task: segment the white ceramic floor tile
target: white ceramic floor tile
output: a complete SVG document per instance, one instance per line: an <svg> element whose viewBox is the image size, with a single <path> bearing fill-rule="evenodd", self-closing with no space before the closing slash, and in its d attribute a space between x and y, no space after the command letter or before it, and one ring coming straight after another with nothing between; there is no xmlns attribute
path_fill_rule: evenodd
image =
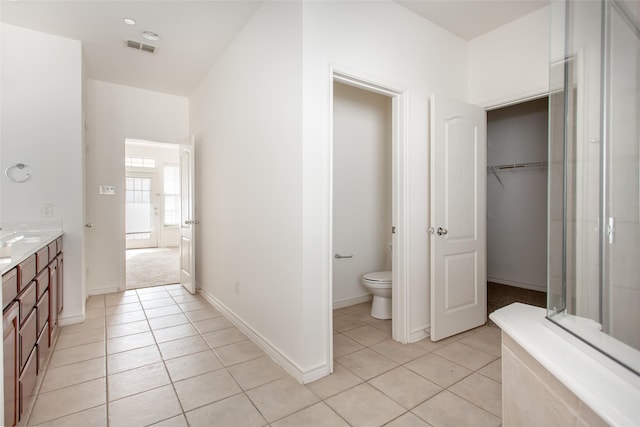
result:
<svg viewBox="0 0 640 427"><path fill-rule="evenodd" d="M66 387L106 376L106 357L97 358L64 366L49 368L46 372L40 391L42 393Z"/></svg>
<svg viewBox="0 0 640 427"><path fill-rule="evenodd" d="M49 420L52 420L78 412L102 405L106 404L106 391L105 378L102 378L45 393L40 393L35 403L30 419L30 423L36 425Z"/></svg>
<svg viewBox="0 0 640 427"><path fill-rule="evenodd" d="M205 406L186 413L190 427L211 427L214 419L216 427L262 427L267 425L266 421L247 397L243 394L238 394L228 398Z"/></svg>
<svg viewBox="0 0 640 427"><path fill-rule="evenodd" d="M412 412L433 426L454 427L462 426L487 427L496 427L501 425L501 419L448 391L445 390L412 410Z"/></svg>
<svg viewBox="0 0 640 427"><path fill-rule="evenodd" d="M173 383L184 410L189 411L229 397L239 393L242 391L227 370L222 369Z"/></svg>
<svg viewBox="0 0 640 427"><path fill-rule="evenodd" d="M349 424L337 414L327 405L323 401L284 418L270 425L273 427L297 427L302 426L325 427L349 427Z"/></svg>
<svg viewBox="0 0 640 427"><path fill-rule="evenodd" d="M109 426L128 427L146 426L161 421L169 419L182 413L182 409L172 386L168 385L162 387L114 401L109 404Z"/></svg>
<svg viewBox="0 0 640 427"><path fill-rule="evenodd" d="M406 411L403 407L371 386L365 383L334 396L325 401L328 405L350 424L360 426L381 426L397 417Z"/></svg>
<svg viewBox="0 0 640 427"><path fill-rule="evenodd" d="M153 364L107 376L108 388L108 400L112 401L138 393L143 392L169 384L170 380L163 362Z"/></svg>
<svg viewBox="0 0 640 427"><path fill-rule="evenodd" d="M304 386L295 382L291 379L285 378L253 389L246 392L249 397L267 420L271 422L290 415L319 401L318 397Z"/></svg>
<svg viewBox="0 0 640 427"><path fill-rule="evenodd" d="M156 363L162 361L162 358L156 345L152 345L114 354L107 356L107 371L109 375L128 370Z"/></svg>

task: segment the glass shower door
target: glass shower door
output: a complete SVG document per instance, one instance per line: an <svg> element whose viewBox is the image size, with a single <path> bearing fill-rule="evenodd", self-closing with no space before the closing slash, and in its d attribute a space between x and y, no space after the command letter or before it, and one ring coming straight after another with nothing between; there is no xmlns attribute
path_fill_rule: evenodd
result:
<svg viewBox="0 0 640 427"><path fill-rule="evenodd" d="M639 2L604 0L551 2L550 130L549 173L548 318L640 375L640 244L640 51Z"/></svg>

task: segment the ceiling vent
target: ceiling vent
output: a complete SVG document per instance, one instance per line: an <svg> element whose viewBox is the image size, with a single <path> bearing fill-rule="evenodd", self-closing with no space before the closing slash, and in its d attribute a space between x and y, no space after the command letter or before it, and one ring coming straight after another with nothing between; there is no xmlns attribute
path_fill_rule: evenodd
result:
<svg viewBox="0 0 640 427"><path fill-rule="evenodd" d="M157 48L157 47L139 42L131 40L125 40L124 43L125 46L134 49L154 54Z"/></svg>

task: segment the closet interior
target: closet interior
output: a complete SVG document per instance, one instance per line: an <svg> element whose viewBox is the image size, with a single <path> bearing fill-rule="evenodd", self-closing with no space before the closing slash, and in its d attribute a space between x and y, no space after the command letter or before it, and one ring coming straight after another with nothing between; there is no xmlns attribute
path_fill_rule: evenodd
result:
<svg viewBox="0 0 640 427"><path fill-rule="evenodd" d="M548 97L537 99L489 111L487 113L487 287L488 313L513 302L520 302L545 307L546 303L547 247Z"/></svg>

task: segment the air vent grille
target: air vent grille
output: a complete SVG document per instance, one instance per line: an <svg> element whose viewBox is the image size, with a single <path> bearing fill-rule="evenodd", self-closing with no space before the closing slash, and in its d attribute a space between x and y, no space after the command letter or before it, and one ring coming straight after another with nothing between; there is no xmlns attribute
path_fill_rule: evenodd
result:
<svg viewBox="0 0 640 427"><path fill-rule="evenodd" d="M132 40L125 40L124 45L127 47L138 50L154 54L157 48L157 47Z"/></svg>

